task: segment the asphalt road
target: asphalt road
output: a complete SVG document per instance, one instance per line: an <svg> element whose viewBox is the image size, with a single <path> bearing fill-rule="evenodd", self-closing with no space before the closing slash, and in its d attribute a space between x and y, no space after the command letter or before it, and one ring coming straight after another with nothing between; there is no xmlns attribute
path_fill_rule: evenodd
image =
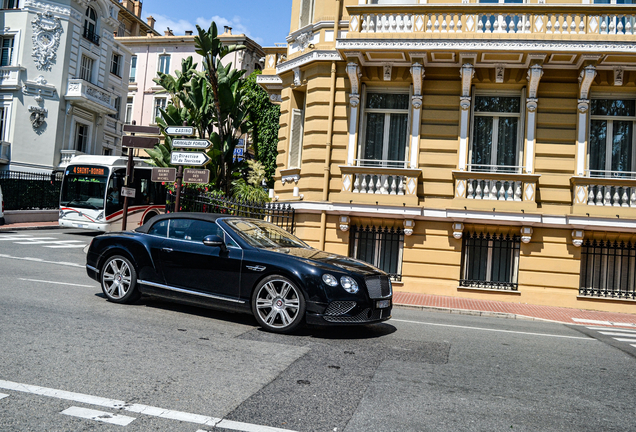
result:
<svg viewBox="0 0 636 432"><path fill-rule="evenodd" d="M305 329L294 335L273 335L260 330L251 316L225 313L145 299L134 305L118 305L105 301L98 284L85 276L83 248L92 236L80 231L47 230L0 233L0 431L211 431L236 430L262 432L279 430L308 431L494 431L498 430L549 431L627 431L636 429L633 402L636 392L634 347L591 328L555 324L394 309L393 319L381 325L353 328Z"/></svg>

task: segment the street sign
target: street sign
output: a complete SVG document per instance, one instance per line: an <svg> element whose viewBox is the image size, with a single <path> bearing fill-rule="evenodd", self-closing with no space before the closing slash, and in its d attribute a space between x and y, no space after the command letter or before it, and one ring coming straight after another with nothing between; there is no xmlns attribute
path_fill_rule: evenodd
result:
<svg viewBox="0 0 636 432"><path fill-rule="evenodd" d="M211 147L212 145L211 141L203 139L172 139L172 146L175 148L181 148L202 149L206 149Z"/></svg>
<svg viewBox="0 0 636 432"><path fill-rule="evenodd" d="M121 196L124 197L135 198L136 194L136 189L132 188L122 187L121 192Z"/></svg>
<svg viewBox="0 0 636 432"><path fill-rule="evenodd" d="M154 182L174 182L176 178L176 168L160 168L156 167L152 169L151 180Z"/></svg>
<svg viewBox="0 0 636 432"><path fill-rule="evenodd" d="M152 149L155 145L159 144L159 139L155 137L128 136L122 136L122 147L129 148L133 148Z"/></svg>
<svg viewBox="0 0 636 432"><path fill-rule="evenodd" d="M207 169L185 169L183 175L183 181L186 183L195 183L202 184L209 183L210 171Z"/></svg>
<svg viewBox="0 0 636 432"><path fill-rule="evenodd" d="M194 127L184 126L172 126L166 128L166 133L170 136L181 136L179 135L187 136L191 136L195 135L195 129Z"/></svg>
<svg viewBox="0 0 636 432"><path fill-rule="evenodd" d="M174 152L174 150L171 154L171 164L175 165L194 166L203 166L210 162L211 158L205 153L201 152Z"/></svg>
<svg viewBox="0 0 636 432"><path fill-rule="evenodd" d="M128 133L138 133L150 135L160 135L160 128L155 126L140 126L129 124L123 126L123 132Z"/></svg>

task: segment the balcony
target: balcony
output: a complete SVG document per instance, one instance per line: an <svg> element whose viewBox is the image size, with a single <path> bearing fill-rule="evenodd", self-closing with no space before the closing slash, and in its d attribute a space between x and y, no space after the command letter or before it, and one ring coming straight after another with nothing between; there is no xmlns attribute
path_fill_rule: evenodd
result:
<svg viewBox="0 0 636 432"><path fill-rule="evenodd" d="M0 141L0 164L8 164L10 161L10 153L11 143L3 141Z"/></svg>
<svg viewBox="0 0 636 432"><path fill-rule="evenodd" d="M497 207L501 210L536 210L537 206L536 200L538 180L540 175L516 173L484 172L453 171L453 175L455 187L455 199L456 205L473 209L478 209L490 210Z"/></svg>
<svg viewBox="0 0 636 432"><path fill-rule="evenodd" d="M616 217L616 212L619 208L632 209L636 208L636 173L630 172L615 173L621 177L572 177L571 181L573 193L573 213L578 214L592 214L600 216L607 216Z"/></svg>
<svg viewBox="0 0 636 432"><path fill-rule="evenodd" d="M91 30L88 28L84 28L83 35L84 38L96 45L99 46L100 41L100 37L95 31Z"/></svg>
<svg viewBox="0 0 636 432"><path fill-rule="evenodd" d="M86 154L77 150L61 150L61 157L59 167L64 167L68 166L72 158L76 156L82 155Z"/></svg>
<svg viewBox="0 0 636 432"><path fill-rule="evenodd" d="M67 100L75 101L76 104L102 114L117 114L113 104L116 97L109 92L100 87L82 79L69 79L68 83L67 92L65 96Z"/></svg>
<svg viewBox="0 0 636 432"><path fill-rule="evenodd" d="M342 176L342 185L341 198L350 201L361 203L375 203L417 206L419 203L417 194L418 180L422 170L416 169L355 166L339 166Z"/></svg>
<svg viewBox="0 0 636 432"><path fill-rule="evenodd" d="M16 90L21 87L20 80L20 72L25 69L20 66L2 66L0 69L0 89L12 90Z"/></svg>
<svg viewBox="0 0 636 432"><path fill-rule="evenodd" d="M363 5L347 7L350 17L349 31L345 39L364 39L386 37L380 35L391 34L390 38L409 39L427 38L452 39L473 39L492 40L495 33L500 38L527 40L545 40L548 34L550 40L583 40L606 41L633 40L636 24L636 11L633 7L618 5L585 5L577 4L567 5L523 4L473 4L447 5L427 4L425 5Z"/></svg>

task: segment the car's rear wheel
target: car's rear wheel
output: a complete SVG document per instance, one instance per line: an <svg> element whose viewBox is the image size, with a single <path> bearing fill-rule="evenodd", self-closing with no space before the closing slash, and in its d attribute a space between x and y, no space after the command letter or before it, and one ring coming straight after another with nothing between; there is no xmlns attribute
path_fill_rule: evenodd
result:
<svg viewBox="0 0 636 432"><path fill-rule="evenodd" d="M269 276L261 281L253 293L252 298L252 310L259 324L265 329L272 332L281 333L289 333L296 329L303 322L306 306L304 297L301 291L293 282L286 278L281 276Z"/></svg>
<svg viewBox="0 0 636 432"><path fill-rule="evenodd" d="M118 303L128 303L136 300L140 297L136 286L137 280L137 274L135 269L131 262L126 258L120 255L115 255L108 258L102 267L101 272L101 284L104 295L111 301Z"/></svg>

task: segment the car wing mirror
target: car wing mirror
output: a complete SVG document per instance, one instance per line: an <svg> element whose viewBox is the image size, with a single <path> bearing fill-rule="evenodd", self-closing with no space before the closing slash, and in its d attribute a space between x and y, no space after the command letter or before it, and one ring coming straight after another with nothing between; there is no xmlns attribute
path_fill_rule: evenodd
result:
<svg viewBox="0 0 636 432"><path fill-rule="evenodd" d="M225 244L223 240L220 236L216 235L207 235L203 240L203 244L207 246L214 247L219 247L224 248Z"/></svg>

